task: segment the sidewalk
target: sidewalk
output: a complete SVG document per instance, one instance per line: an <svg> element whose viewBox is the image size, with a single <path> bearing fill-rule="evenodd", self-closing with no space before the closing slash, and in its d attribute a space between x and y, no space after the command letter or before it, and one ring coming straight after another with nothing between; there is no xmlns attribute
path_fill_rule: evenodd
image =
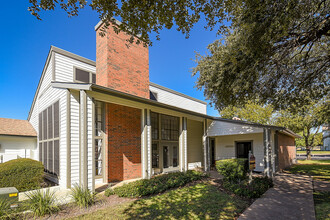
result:
<svg viewBox="0 0 330 220"><path fill-rule="evenodd" d="M315 215L313 197L313 190L312 179L307 176L289 174L279 173L275 178L274 184L275 184L274 188L269 190L260 198L255 201L239 218L239 220L270 220L281 219L285 220L289 219L306 220L315 220Z"/></svg>

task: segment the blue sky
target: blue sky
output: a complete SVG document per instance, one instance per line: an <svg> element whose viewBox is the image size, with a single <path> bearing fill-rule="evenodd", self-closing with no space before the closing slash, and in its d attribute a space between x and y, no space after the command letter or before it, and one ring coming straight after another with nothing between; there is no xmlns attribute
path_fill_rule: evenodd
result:
<svg viewBox="0 0 330 220"><path fill-rule="evenodd" d="M19 0L16 4L12 4L12 1L4 1L1 6L0 11L1 28L0 41L0 117L22 119L26 119L28 114L47 55L51 45L64 49L90 59L95 60L96 50L95 42L96 36L94 27L99 20L96 12L92 11L89 7L81 11L78 17L68 18L65 12L58 9L54 11L46 12L41 13L44 20L40 21L30 14L27 9L29 5L28 0ZM199 99L204 100L203 93L194 88L196 77L192 77L190 69L196 65L193 60L195 56L194 50L205 54L207 45L218 38L215 31L209 31L204 29L205 21L201 21L194 27L189 39L185 39L184 35L174 29L161 31L161 41L156 41L153 34L153 46L149 48L150 81L175 90ZM208 105L208 114L217 116L218 112Z"/></svg>

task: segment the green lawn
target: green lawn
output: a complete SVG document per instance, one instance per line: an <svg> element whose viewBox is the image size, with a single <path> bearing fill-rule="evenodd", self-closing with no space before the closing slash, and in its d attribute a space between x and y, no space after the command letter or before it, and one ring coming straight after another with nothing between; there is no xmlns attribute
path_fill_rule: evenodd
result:
<svg viewBox="0 0 330 220"><path fill-rule="evenodd" d="M288 172L296 174L303 174L313 176L314 178L328 180L330 181L330 160L319 160L321 161L313 160L309 160L311 161L305 160L299 160L298 163L287 169Z"/></svg>
<svg viewBox="0 0 330 220"><path fill-rule="evenodd" d="M329 154L330 156L330 151L312 151L312 154L322 154L320 155ZM306 154L306 151L302 151L300 150L295 152L297 153L295 154Z"/></svg>
<svg viewBox="0 0 330 220"><path fill-rule="evenodd" d="M329 220L330 218L330 192L314 192L314 201L316 217L317 220Z"/></svg>
<svg viewBox="0 0 330 220"><path fill-rule="evenodd" d="M330 166L330 160L298 160L298 163L301 164L329 164Z"/></svg>
<svg viewBox="0 0 330 220"><path fill-rule="evenodd" d="M220 191L214 186L207 183L201 183L194 186L186 187L179 189L173 190L163 194L147 198L144 198L136 201L90 213L86 215L80 216L74 219L157 219L234 219L249 205L247 202Z"/></svg>

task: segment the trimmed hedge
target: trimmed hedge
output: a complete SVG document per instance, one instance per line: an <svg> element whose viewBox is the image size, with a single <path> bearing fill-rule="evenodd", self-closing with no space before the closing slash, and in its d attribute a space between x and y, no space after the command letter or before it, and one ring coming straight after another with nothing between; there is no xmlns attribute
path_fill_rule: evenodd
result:
<svg viewBox="0 0 330 220"><path fill-rule="evenodd" d="M41 183L43 182L44 168L43 164L41 162L25 158L20 159L11 160L0 165L0 187L16 187L19 192L40 188Z"/></svg>
<svg viewBox="0 0 330 220"><path fill-rule="evenodd" d="M183 186L188 183L195 181L200 180L207 176L207 175L201 172L197 171L188 171L186 172L178 172L160 175L154 177L150 179L144 179L125 184L121 186L113 188L109 188L105 191L105 195L108 196L115 194L121 197L139 197L151 195L160 193L172 188Z"/></svg>
<svg viewBox="0 0 330 220"><path fill-rule="evenodd" d="M216 168L221 175L223 175L225 181L228 181L232 183L238 183L243 180L247 179L248 167L248 160L243 158L239 158L235 159L230 159L220 160L216 161Z"/></svg>
<svg viewBox="0 0 330 220"><path fill-rule="evenodd" d="M258 198L266 192L269 188L273 187L273 182L271 178L265 177L255 177L250 184L246 181L240 182L242 183L235 184L228 182L223 182L223 186L228 190L241 197L252 198Z"/></svg>

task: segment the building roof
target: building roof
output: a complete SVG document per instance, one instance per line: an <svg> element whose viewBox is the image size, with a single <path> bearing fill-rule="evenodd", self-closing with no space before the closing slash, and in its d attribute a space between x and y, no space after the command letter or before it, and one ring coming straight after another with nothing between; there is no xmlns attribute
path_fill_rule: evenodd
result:
<svg viewBox="0 0 330 220"><path fill-rule="evenodd" d="M61 88L77 90L84 90L98 92L111 95L122 98L143 103L151 105L165 108L180 112L185 113L206 119L209 119L217 121L221 121L230 123L234 123L256 127L267 128L281 131L286 134L292 136L296 138L301 138L301 136L288 129L284 127L268 125L238 120L226 119L218 117L211 116L206 114L199 113L184 109L174 106L148 99L137 96L119 91L106 87L94 84L82 83L60 82L52 82L52 86L55 88Z"/></svg>
<svg viewBox="0 0 330 220"><path fill-rule="evenodd" d="M0 118L0 135L4 135L23 136L27 136L36 137L37 135L36 131L35 130L29 122L30 121L24 120L13 119L5 118Z"/></svg>

